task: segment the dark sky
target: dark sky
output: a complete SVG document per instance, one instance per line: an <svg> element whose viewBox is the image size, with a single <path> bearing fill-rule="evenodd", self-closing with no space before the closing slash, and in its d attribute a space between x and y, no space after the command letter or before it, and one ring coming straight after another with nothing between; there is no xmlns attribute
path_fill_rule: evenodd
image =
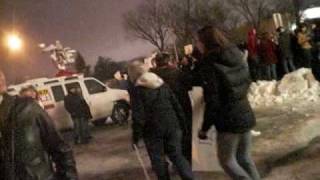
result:
<svg viewBox="0 0 320 180"><path fill-rule="evenodd" d="M25 40L25 52L18 57L20 62L14 65L14 69L23 68L24 75L29 75L32 77L40 75L51 74L54 72L48 54L43 54L37 46L40 43L52 43L56 40L60 40L63 44L80 51L89 64L94 64L98 56L108 56L118 60L127 60L138 56L150 54L153 49L147 42L134 40L128 36L122 26L123 22L122 15L140 4L144 0L0 0L4 2L4 13L6 20L5 25L9 25L13 18L15 27L21 33ZM2 31L6 31L6 28L2 27ZM15 18L11 15L15 12Z"/></svg>

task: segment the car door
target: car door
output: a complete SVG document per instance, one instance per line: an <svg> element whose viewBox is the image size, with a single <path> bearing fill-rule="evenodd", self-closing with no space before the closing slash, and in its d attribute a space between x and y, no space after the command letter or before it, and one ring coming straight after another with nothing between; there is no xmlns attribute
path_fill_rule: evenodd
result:
<svg viewBox="0 0 320 180"><path fill-rule="evenodd" d="M94 119L98 119L107 117L111 115L114 103L113 103L116 98L116 97L111 96L113 95L109 93L108 92L107 88L98 81L94 79L85 79L84 82L86 89L88 93L88 102L91 108Z"/></svg>
<svg viewBox="0 0 320 180"><path fill-rule="evenodd" d="M58 129L68 129L73 127L73 124L71 119L69 116L68 112L65 110L64 105L64 101L65 93L62 85L54 85L50 87L52 94L54 102L54 104L50 105L50 104L46 107L45 105L46 110L52 119L53 119L54 123Z"/></svg>

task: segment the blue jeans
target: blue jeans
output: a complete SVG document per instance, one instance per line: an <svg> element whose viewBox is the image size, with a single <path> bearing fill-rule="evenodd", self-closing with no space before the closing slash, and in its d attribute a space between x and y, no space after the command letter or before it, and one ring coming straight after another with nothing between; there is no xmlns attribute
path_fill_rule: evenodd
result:
<svg viewBox="0 0 320 180"><path fill-rule="evenodd" d="M241 134L227 133L218 133L217 137L218 153L218 157L221 165L225 172L234 180L259 180L261 179L257 169L251 157L251 153L252 139L251 132Z"/></svg>
<svg viewBox="0 0 320 180"><path fill-rule="evenodd" d="M296 68L293 62L293 57L283 57L282 60L283 65L285 73L289 73L296 70Z"/></svg>
<svg viewBox="0 0 320 180"><path fill-rule="evenodd" d="M144 140L151 162L153 170L154 170L159 180L170 180L170 177L168 169L168 164L165 157L168 156L170 160L177 169L180 175L183 180L193 180L193 175L191 167L188 162L185 158L182 153L181 147L182 133L179 129L176 131L168 132L163 135L157 135L145 137Z"/></svg>
<svg viewBox="0 0 320 180"><path fill-rule="evenodd" d="M276 67L277 68L276 64L270 64L272 65L268 65L267 64L266 69L267 80L275 80L273 79L277 80L277 71Z"/></svg>
<svg viewBox="0 0 320 180"><path fill-rule="evenodd" d="M89 125L88 123L88 119L84 118L73 118L74 126L74 139L76 144L88 143L89 140L91 136L90 131Z"/></svg>

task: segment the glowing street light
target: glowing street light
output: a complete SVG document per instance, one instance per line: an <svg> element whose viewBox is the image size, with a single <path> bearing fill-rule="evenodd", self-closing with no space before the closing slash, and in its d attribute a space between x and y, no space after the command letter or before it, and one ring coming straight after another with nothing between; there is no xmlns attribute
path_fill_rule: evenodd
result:
<svg viewBox="0 0 320 180"><path fill-rule="evenodd" d="M20 51L22 49L23 43L21 38L16 34L9 34L7 37L6 41L7 45L7 47L8 47L10 51Z"/></svg>

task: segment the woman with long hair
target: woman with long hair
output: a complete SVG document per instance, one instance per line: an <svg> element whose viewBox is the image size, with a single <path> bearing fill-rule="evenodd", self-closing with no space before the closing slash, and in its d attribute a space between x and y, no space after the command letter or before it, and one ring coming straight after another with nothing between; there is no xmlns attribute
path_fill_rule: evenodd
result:
<svg viewBox="0 0 320 180"><path fill-rule="evenodd" d="M260 177L255 165L251 158L250 152L252 140L250 130L255 126L256 122L255 117L247 97L248 90L251 82L248 68L242 59L242 54L240 50L226 38L223 32L212 26L207 26L198 31L196 39L197 46L203 56L194 71L194 78L197 84L202 86L204 93L204 97L206 105L203 125L199 133L199 139L206 139L208 130L214 125L217 130L218 157L221 165L225 172L234 180L259 180Z"/></svg>

